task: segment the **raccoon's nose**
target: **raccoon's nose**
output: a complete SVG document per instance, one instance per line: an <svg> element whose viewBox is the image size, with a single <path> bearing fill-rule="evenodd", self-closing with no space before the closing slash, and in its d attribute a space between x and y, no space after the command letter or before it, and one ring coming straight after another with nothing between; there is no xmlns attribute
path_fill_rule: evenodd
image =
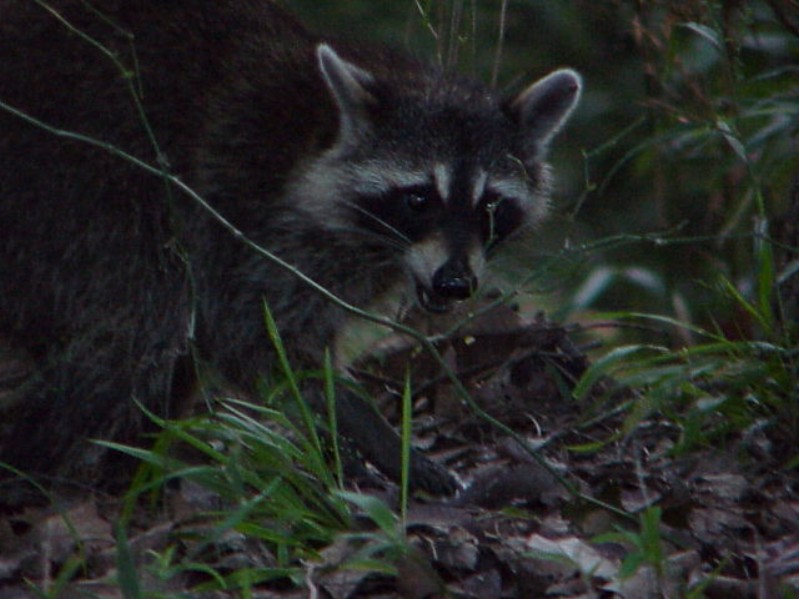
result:
<svg viewBox="0 0 799 599"><path fill-rule="evenodd" d="M458 300L466 299L472 295L477 288L478 284L477 278L464 260L458 259L452 259L448 261L436 271L433 278L433 290L438 296L449 299Z"/></svg>

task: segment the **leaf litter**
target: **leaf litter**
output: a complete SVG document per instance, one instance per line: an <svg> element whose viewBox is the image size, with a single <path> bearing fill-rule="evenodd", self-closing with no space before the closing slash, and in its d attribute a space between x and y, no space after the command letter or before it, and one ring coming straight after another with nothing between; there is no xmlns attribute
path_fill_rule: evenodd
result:
<svg viewBox="0 0 799 599"><path fill-rule="evenodd" d="M629 425L623 406L637 395L607 379L596 380L587 398L574 398L572 390L592 363L577 341L581 330L547 321L542 315L528 321L503 303L488 310L437 347L479 407L514 432L515 438L475 414L437 363L399 335L383 341L354 369L389 418L398 423L405 373L410 364L414 386L414 443L456 473L465 487L455 498L412 497L408 508L404 548L387 564L370 561L362 539L374 524L360 518L356 534L340 534L302 567L303 577L268 577L248 585L251 597L352 597L565 598L748 597L766 599L799 595L799 503L795 470L783 470L784 449L770 439L768 426L754 426L717 447L705 447L676 455L680 429L656 412ZM124 506L123 497L83 494L55 498L48 506L0 503L0 599L39 597L121 597L118 540L112 529ZM286 564L263 541L232 529L218 536L212 507L221 504L215 493L183 479L168 488L159 509L142 509L132 521L126 546L147 596L238 597L240 591L204 590L217 576L234 578L237 572L277 571ZM0 396L24 377L23 363L3 346L0 350ZM398 488L373 472L358 488L397 508ZM189 555L195 567L183 570L173 565ZM175 562L157 564L169 555Z"/></svg>

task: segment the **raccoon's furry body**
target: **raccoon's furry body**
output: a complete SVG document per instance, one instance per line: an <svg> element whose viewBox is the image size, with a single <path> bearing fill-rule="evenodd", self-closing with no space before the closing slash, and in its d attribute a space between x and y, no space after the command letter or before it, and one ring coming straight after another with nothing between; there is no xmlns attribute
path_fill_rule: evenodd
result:
<svg viewBox="0 0 799 599"><path fill-rule="evenodd" d="M474 291L485 248L544 215L549 182L544 156L546 145L578 100L579 77L563 70L507 101L478 84L448 76L403 54L371 46L321 41L267 0L98 0L91 2L52 0L45 7L30 0L7 0L0 5L0 101L58 130L48 131L0 108L0 333L34 356L37 370L12 403L1 407L0 459L27 472L87 478L100 471L108 455L86 439L103 438L129 443L139 442L146 419L134 400L161 415L176 415L190 379L189 347L229 380L249 391L273 366L273 349L263 326L263 300L269 303L295 368L317 367L344 320L344 312L288 271L253 252L179 190L113 153L57 132L73 132L116 147L151 164L164 164L246 235L351 304L362 307L403 281L424 307L437 312ZM370 460L394 477L399 469L398 442L384 421L346 392L339 395L339 427ZM411 470L417 485L438 492L452 491L454 481L434 463L415 455Z"/></svg>

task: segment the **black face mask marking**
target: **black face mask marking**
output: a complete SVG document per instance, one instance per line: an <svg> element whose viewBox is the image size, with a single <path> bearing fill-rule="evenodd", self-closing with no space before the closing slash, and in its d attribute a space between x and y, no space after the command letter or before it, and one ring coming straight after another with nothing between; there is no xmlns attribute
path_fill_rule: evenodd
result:
<svg viewBox="0 0 799 599"><path fill-rule="evenodd" d="M524 221L525 215L523 210L515 200L508 198L504 198L494 192L486 191L478 204L478 210L482 212L484 216L481 220L481 238L487 251L491 251L500 243L521 227Z"/></svg>
<svg viewBox="0 0 799 599"><path fill-rule="evenodd" d="M398 187L379 195L364 196L357 199L354 216L357 226L379 235L385 235L393 232L409 243L419 242L436 230L445 215L445 208L441 199L432 185L415 185L407 187Z"/></svg>

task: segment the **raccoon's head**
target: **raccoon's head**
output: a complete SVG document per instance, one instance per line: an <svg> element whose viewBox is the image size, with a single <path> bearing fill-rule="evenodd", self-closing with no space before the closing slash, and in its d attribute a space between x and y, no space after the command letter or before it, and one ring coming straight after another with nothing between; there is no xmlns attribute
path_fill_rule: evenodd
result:
<svg viewBox="0 0 799 599"><path fill-rule="evenodd" d="M503 98L479 84L442 75L438 70L411 62L385 65L386 60L364 58L358 65L343 58L326 43L317 47L317 58L323 79L339 111L337 142L307 167L299 183L301 196L315 199L307 209L320 226L359 238L360 242L380 245L401 264L415 289L419 304L430 312L445 312L454 301L466 299L477 289L487 254L503 241L539 223L546 214L552 179L545 161L548 144L576 106L581 92L581 77L572 70L558 70L510 98Z"/></svg>

